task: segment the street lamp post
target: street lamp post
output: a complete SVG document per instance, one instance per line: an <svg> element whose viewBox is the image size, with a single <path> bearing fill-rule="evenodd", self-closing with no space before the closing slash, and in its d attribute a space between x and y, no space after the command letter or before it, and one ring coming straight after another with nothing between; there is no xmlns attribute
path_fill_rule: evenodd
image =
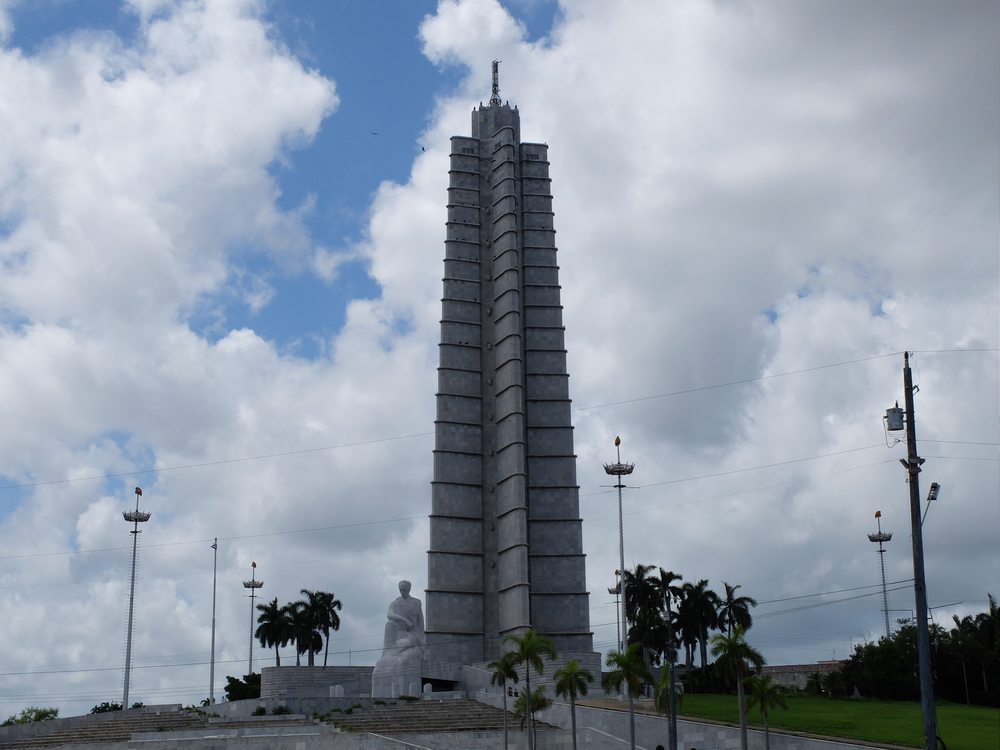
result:
<svg viewBox="0 0 1000 750"><path fill-rule="evenodd" d="M616 464L604 464L604 468L607 474L617 478L617 482L614 486L617 490L618 501L620 574L619 585L621 590L620 603L620 616L621 620L619 651L624 652L625 643L627 639L627 623L625 601L625 577L623 523L623 513L622 490L625 486L622 482L622 477L631 474L634 468L634 464L622 463L620 459L620 437L616 437L615 442L617 457Z"/></svg>
<svg viewBox="0 0 1000 750"><path fill-rule="evenodd" d="M615 571L616 581L615 587L609 587L607 592L615 596L616 618L616 625L617 647L620 652L623 647L621 631L620 598L622 590L620 577L621 573L620 569Z"/></svg>
<svg viewBox="0 0 1000 750"><path fill-rule="evenodd" d="M883 608L886 637L890 637L889 611L886 584L884 558L885 549L884 551L883 543L890 541L892 537L892 532L882 532L880 520L881 516L881 511L877 511L875 517L878 523L878 532L873 534L868 534L869 540L874 543L876 542L880 545L878 551L880 562L883 602Z"/></svg>
<svg viewBox="0 0 1000 750"><path fill-rule="evenodd" d="M215 705L214 692L215 657L216 605L217 563L218 540L215 537L212 547L214 552L213 571L213 598L212 621L211 646L210 679L210 684L209 705Z"/></svg>
<svg viewBox="0 0 1000 750"><path fill-rule="evenodd" d="M243 586L250 591L251 604L250 609L250 630L248 675L253 673L252 666L254 635L254 630L253 626L254 620L254 605L256 590L263 586L263 581L257 581L255 578L256 562L252 562L252 577L250 581L243 581Z"/></svg>
<svg viewBox="0 0 1000 750"><path fill-rule="evenodd" d="M138 534L141 533L138 524L149 520L151 513L139 511L139 499L142 495L142 489L135 486L136 506L135 511L123 511L123 516L126 521L134 524L134 529L130 532L133 536L133 540L128 619L124 682L124 687L122 709L127 709L129 696L133 627L134 617L134 600Z"/></svg>

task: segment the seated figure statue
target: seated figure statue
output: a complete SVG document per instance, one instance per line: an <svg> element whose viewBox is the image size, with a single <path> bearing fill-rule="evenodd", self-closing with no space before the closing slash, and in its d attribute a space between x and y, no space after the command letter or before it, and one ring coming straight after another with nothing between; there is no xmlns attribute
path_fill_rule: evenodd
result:
<svg viewBox="0 0 1000 750"><path fill-rule="evenodd" d="M397 697L404 694L418 695L420 691L420 669L425 643L424 625L421 602L410 595L411 585L409 581L399 581L400 596L389 605L385 628L382 654L373 671L372 698Z"/></svg>

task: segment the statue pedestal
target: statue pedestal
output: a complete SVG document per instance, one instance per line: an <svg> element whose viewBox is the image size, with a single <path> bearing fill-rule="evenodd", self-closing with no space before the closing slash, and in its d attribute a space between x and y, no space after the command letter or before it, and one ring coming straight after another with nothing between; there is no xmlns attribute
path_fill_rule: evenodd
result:
<svg viewBox="0 0 1000 750"><path fill-rule="evenodd" d="M372 698L397 698L401 695L408 695L419 697L421 690L421 675L420 671L421 661L417 659L406 659L395 656L387 656L380 659L375 666L372 678Z"/></svg>

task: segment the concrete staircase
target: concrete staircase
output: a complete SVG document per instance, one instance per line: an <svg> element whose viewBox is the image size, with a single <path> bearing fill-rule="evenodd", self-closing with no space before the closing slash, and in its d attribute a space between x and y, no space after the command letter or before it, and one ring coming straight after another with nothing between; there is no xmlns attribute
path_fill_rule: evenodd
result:
<svg viewBox="0 0 1000 750"><path fill-rule="evenodd" d="M206 715L187 710L174 710L157 713L144 713L112 717L104 721L83 726L61 729L34 736L4 741L0 738L0 750L48 749L69 746L91 745L99 747L128 742L136 735L182 732L214 732L220 729L263 729L269 727L313 726L315 722L302 716L269 716L240 720L211 719ZM46 722L42 722L38 728L44 731ZM59 720L52 720L54 726Z"/></svg>
<svg viewBox="0 0 1000 750"><path fill-rule="evenodd" d="M191 729L196 729L208 726L208 717L182 709L160 713L144 713L107 718L107 720L89 725L57 730L27 738L5 741L0 740L0 747L4 750L18 750L22 748L57 748L67 744L100 744L114 742L127 742L135 732L177 731ZM46 729L46 722L37 726L40 732ZM52 720L53 727L60 722Z"/></svg>
<svg viewBox="0 0 1000 750"><path fill-rule="evenodd" d="M436 701L422 700L395 704L377 705L369 709L354 709L351 714L336 712L330 715L329 722L347 731L394 735L410 733L429 734L444 732L489 731L503 731L503 711L473 700L458 700ZM519 724L508 714L508 727L512 730L518 729ZM552 727L536 722L539 730Z"/></svg>

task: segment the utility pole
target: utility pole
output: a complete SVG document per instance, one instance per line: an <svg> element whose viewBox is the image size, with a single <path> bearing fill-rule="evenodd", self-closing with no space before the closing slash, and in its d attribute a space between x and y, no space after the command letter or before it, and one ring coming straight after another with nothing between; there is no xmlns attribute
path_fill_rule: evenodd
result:
<svg viewBox="0 0 1000 750"><path fill-rule="evenodd" d="M918 476L924 459L918 458L916 440L912 377L908 359L908 352L904 352L904 367L903 371L906 426L907 460L900 460L908 472L915 599L915 611L920 688L925 750L937 750L936 716L934 703L927 608L927 601L922 538L922 525Z"/></svg>
<svg viewBox="0 0 1000 750"><path fill-rule="evenodd" d="M668 740L669 750L677 750L678 745L677 724L676 679L676 672L675 668L677 655L674 643L671 604L672 595L668 588L666 595L668 648L669 660L669 704L670 714L668 728Z"/></svg>

